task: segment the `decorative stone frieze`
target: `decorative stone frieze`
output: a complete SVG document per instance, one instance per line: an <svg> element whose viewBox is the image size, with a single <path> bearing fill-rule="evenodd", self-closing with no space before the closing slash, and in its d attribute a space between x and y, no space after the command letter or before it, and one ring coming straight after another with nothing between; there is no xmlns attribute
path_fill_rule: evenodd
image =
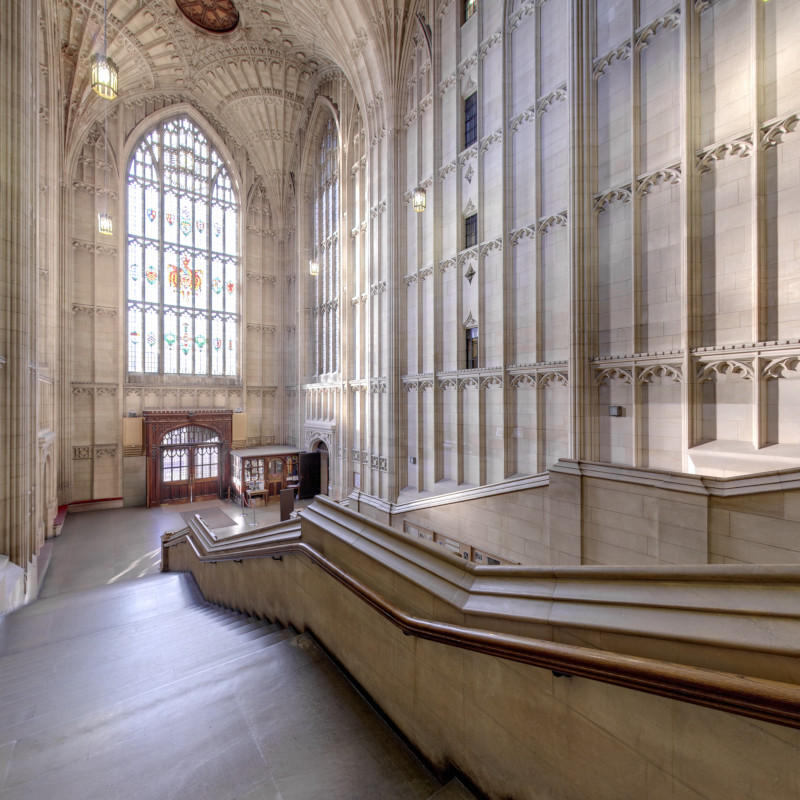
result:
<svg viewBox="0 0 800 800"><path fill-rule="evenodd" d="M800 120L800 112L794 112L786 116L764 123L761 127L761 144L764 149L774 147L783 142L783 136L789 133L794 132Z"/></svg>
<svg viewBox="0 0 800 800"><path fill-rule="evenodd" d="M602 194L595 196L594 211L599 214L606 210L608 206L616 202L629 203L632 198L632 194L631 185L624 186L612 189Z"/></svg>
<svg viewBox="0 0 800 800"><path fill-rule="evenodd" d="M498 129L485 137L481 141L479 151L482 154L486 153L493 145L502 142L503 135L502 133L502 129Z"/></svg>
<svg viewBox="0 0 800 800"><path fill-rule="evenodd" d="M457 165L456 159L443 166L439 171L439 178L443 181L448 174L455 172Z"/></svg>
<svg viewBox="0 0 800 800"><path fill-rule="evenodd" d="M509 33L513 33L519 26L523 20L534 13L535 9L543 4L544 0L524 0L517 10L508 18L507 27Z"/></svg>
<svg viewBox="0 0 800 800"><path fill-rule="evenodd" d="M626 61L630 59L632 50L630 39L593 62L593 70L592 77L597 80L604 75L609 65L615 60Z"/></svg>
<svg viewBox="0 0 800 800"><path fill-rule="evenodd" d="M114 200L118 199L118 194L114 191L106 187L100 186L80 181L73 181L72 186L75 190L84 191L90 194L105 195L109 196L110 198Z"/></svg>
<svg viewBox="0 0 800 800"><path fill-rule="evenodd" d="M653 37L659 29L670 30L677 28L680 24L680 10L678 8L659 17L651 23L637 31L635 38L635 51L638 53L649 45Z"/></svg>
<svg viewBox="0 0 800 800"><path fill-rule="evenodd" d="M742 158L749 157L753 151L752 134L746 134L721 143L716 144L697 152L696 157L696 169L699 174L708 173L717 162L731 155L736 155Z"/></svg>
<svg viewBox="0 0 800 800"><path fill-rule="evenodd" d="M537 224L537 235L540 236L557 228L567 228L567 212L565 211L540 219Z"/></svg>
<svg viewBox="0 0 800 800"><path fill-rule="evenodd" d="M597 365L594 369L594 384L597 386L605 385L609 380L616 380L621 381L626 384L633 384L633 370L615 366L603 367Z"/></svg>
<svg viewBox="0 0 800 800"><path fill-rule="evenodd" d="M769 360L761 369L761 377L767 379L776 379L784 377L786 371L798 372L798 366L800 366L800 356L796 355L791 355Z"/></svg>
<svg viewBox="0 0 800 800"><path fill-rule="evenodd" d="M526 239L535 240L537 232L537 224L534 224L513 230L509 234L509 241L512 246L516 246L521 240Z"/></svg>
<svg viewBox="0 0 800 800"><path fill-rule="evenodd" d="M636 379L637 384L642 385L652 382L656 378L668 378L676 383L683 383L683 368L679 365L661 364L657 364L639 370Z"/></svg>
<svg viewBox="0 0 800 800"><path fill-rule="evenodd" d="M375 296L379 294L385 293L387 289L387 282L384 280L370 285L370 295Z"/></svg>
<svg viewBox="0 0 800 800"><path fill-rule="evenodd" d="M72 460L88 460L92 458L92 448L89 446L73 446L72 451Z"/></svg>
<svg viewBox="0 0 800 800"><path fill-rule="evenodd" d="M112 457L116 457L118 448L117 444L102 444L94 446L94 454L95 458Z"/></svg>
<svg viewBox="0 0 800 800"><path fill-rule="evenodd" d="M118 255L118 248L112 245L96 244L97 243L77 239L73 239L72 245L74 249L82 249L92 253L96 253L106 255Z"/></svg>
<svg viewBox="0 0 800 800"><path fill-rule="evenodd" d="M636 192L638 196L646 196L655 188L662 185L675 185L680 183L682 176L680 162L671 166L655 170L639 177L636 186Z"/></svg>
<svg viewBox="0 0 800 800"><path fill-rule="evenodd" d="M755 376L754 368L752 359L748 360L721 359L705 363L699 360L696 378L698 383L703 383L715 379L719 375L734 375L742 378L746 380L753 380Z"/></svg>

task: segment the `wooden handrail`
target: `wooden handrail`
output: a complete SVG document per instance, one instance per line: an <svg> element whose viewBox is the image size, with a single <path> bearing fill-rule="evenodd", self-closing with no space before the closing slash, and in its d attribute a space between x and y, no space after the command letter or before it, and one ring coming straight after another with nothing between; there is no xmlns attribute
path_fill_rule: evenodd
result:
<svg viewBox="0 0 800 800"><path fill-rule="evenodd" d="M189 544L198 560L205 563L288 555L303 555L406 634L471 651L551 670L561 675L580 677L690 703L793 728L800 728L800 687L796 685L579 646L472 628L413 616L394 605L381 595L339 567L310 545L302 541L282 542L243 551L200 552L193 528L164 536L163 547L170 547L185 541Z"/></svg>

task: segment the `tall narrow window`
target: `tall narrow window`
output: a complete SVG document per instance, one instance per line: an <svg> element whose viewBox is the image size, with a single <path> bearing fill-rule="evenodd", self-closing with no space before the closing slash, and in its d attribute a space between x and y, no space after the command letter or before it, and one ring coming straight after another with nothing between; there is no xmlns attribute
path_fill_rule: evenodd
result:
<svg viewBox="0 0 800 800"><path fill-rule="evenodd" d="M465 0L464 5L464 21L469 20L475 13L477 4L477 0Z"/></svg>
<svg viewBox="0 0 800 800"><path fill-rule="evenodd" d="M465 365L466 369L473 369L478 367L478 327L466 328L466 356Z"/></svg>
<svg viewBox="0 0 800 800"><path fill-rule="evenodd" d="M339 370L339 335L338 312L339 279L338 237L339 197L339 153L337 129L333 118L329 116L320 132L319 148L316 154L313 177L313 201L311 238L312 248L311 256L318 265L318 276L313 279L315 296L313 312L315 320L315 375L335 373Z"/></svg>
<svg viewBox="0 0 800 800"><path fill-rule="evenodd" d="M477 214L473 214L465 218L465 238L464 247L467 248L475 246L478 242L477 221L478 221Z"/></svg>
<svg viewBox="0 0 800 800"><path fill-rule="evenodd" d="M477 141L477 92L474 92L466 98L464 104L464 148L469 147Z"/></svg>
<svg viewBox="0 0 800 800"><path fill-rule="evenodd" d="M240 270L238 217L239 207L230 176L221 158L200 130L186 118L162 123L146 135L132 157L128 171L127 260L128 373L235 376L238 370L239 304L239 280Z"/></svg>

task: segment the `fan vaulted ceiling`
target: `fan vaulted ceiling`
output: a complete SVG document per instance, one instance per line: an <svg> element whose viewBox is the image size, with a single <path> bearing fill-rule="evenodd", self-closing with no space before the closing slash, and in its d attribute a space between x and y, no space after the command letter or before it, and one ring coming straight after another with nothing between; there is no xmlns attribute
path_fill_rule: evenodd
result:
<svg viewBox="0 0 800 800"><path fill-rule="evenodd" d="M361 104L388 93L397 76L403 45L414 25L414 12L419 0L232 0L240 19L231 32L216 33L204 30L184 16L175 0L108 0L108 53L120 67L120 102L141 102L150 95L166 95L191 102L246 149L254 165L266 178L285 176L293 166L295 146L306 103L321 74L338 66L350 81ZM103 0L62 0L59 6L59 32L63 62L66 138L68 148L98 119L102 102L90 91L89 68L92 53L103 50Z"/></svg>

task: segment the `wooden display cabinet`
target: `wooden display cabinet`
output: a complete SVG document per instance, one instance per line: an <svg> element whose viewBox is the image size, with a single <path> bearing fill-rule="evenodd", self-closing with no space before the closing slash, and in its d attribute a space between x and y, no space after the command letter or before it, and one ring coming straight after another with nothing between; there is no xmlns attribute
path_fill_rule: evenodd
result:
<svg viewBox="0 0 800 800"><path fill-rule="evenodd" d="M244 495L257 502L259 498L266 504L273 499L279 499L282 488L295 488L299 482L299 450L279 445L231 451L231 496L240 501Z"/></svg>

